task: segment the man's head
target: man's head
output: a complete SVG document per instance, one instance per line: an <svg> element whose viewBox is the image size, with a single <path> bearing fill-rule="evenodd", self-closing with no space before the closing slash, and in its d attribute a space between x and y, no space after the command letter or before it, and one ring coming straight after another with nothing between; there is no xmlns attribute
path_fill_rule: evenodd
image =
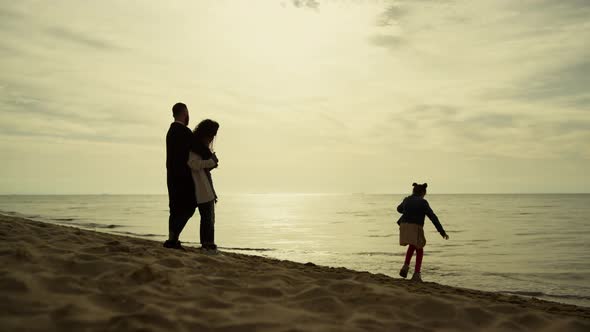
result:
<svg viewBox="0 0 590 332"><path fill-rule="evenodd" d="M179 121L187 125L189 124L189 115L187 106L183 103L179 102L173 106L172 110L173 116L176 121Z"/></svg>

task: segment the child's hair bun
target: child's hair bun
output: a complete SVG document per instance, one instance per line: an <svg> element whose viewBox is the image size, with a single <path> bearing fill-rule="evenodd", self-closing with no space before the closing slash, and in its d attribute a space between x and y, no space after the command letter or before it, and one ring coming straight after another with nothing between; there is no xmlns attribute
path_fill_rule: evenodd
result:
<svg viewBox="0 0 590 332"><path fill-rule="evenodd" d="M414 187L418 185L417 183L413 183L412 186Z"/></svg>

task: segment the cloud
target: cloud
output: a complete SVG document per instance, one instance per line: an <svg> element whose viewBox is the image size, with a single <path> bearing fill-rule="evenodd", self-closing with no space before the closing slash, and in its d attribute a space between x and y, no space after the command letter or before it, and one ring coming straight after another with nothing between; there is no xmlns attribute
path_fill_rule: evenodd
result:
<svg viewBox="0 0 590 332"><path fill-rule="evenodd" d="M17 48L9 46L4 45L0 45L0 54L3 54L9 56L16 56L21 54L21 53Z"/></svg>
<svg viewBox="0 0 590 332"><path fill-rule="evenodd" d="M439 11L448 9L451 4L455 1L453 0L448 0L444 1L438 0L399 0L388 6L377 18L377 26L381 27L385 27L399 24L403 20L410 15L418 13L426 8L435 8ZM456 18L456 16L449 16L449 18Z"/></svg>
<svg viewBox="0 0 590 332"><path fill-rule="evenodd" d="M443 83L448 91L463 91L464 96L470 95L470 103L496 103L523 110L523 104L550 105L557 108L586 109L590 108L590 93L587 88L590 82L590 44L582 42L578 37L590 34L590 27L587 20L590 15L590 1L576 1L560 2L545 0L500 3L495 1L448 1L444 2L422 1L400 1L386 7L377 18L376 32L366 38L370 45L396 52L390 55L399 63L411 69L414 76L420 79L420 88L426 91ZM480 16L485 11L486 17Z"/></svg>
<svg viewBox="0 0 590 332"><path fill-rule="evenodd" d="M400 36L390 35L377 34L370 37L369 40L371 44L382 47L390 49L396 49L404 45L406 41Z"/></svg>
<svg viewBox="0 0 590 332"><path fill-rule="evenodd" d="M24 15L19 12L6 8L0 8L0 17L1 21L11 20L15 20L20 19L24 17Z"/></svg>
<svg viewBox="0 0 590 332"><path fill-rule="evenodd" d="M9 8L0 8L0 25L5 25L10 22L15 22L19 20L25 19L25 15L19 11L13 10Z"/></svg>
<svg viewBox="0 0 590 332"><path fill-rule="evenodd" d="M52 36L63 40L69 42L83 46L93 48L99 50L117 50L121 48L115 44L111 42L88 35L79 32L75 30L64 27L51 27L46 29L47 33Z"/></svg>
<svg viewBox="0 0 590 332"><path fill-rule="evenodd" d="M82 141L123 143L127 142L147 145L159 142L159 138L154 137L149 131L149 126L141 121L126 121L122 118L115 118L108 116L100 118L84 116L70 109L65 109L62 114L39 102L25 102L23 103L15 103L9 109L6 103L0 103L6 111L0 114L1 123L0 130L4 137L33 137L39 139L59 138L69 142ZM22 115L26 116L27 121L20 121Z"/></svg>
<svg viewBox="0 0 590 332"><path fill-rule="evenodd" d="M465 173L478 174L482 168L468 164L474 158L490 169L509 169L513 179L531 172L511 173L514 165L506 160L517 160L527 165L570 165L569 175L585 174L590 156L590 119L588 115L588 47L581 38L589 33L584 2L578 2L578 12L564 2L434 1L362 2L354 6L323 6L320 14L318 1L283 1L293 11L265 4L245 13L252 5L226 2L186 2L186 6L118 4L116 10L99 2L90 6L73 0L50 4L23 1L0 8L0 72L0 151L12 151L0 171L12 183L7 192L20 188L20 180L28 175L21 169L38 167L34 147L55 158L52 168L84 172L82 179L100 177L84 167L126 169L138 176L138 184L115 172L109 181L129 189L163 174L164 136L170 121L170 106L179 99L189 104L192 125L205 116L219 120L223 127L216 148L228 158L223 179L234 190L252 190L251 185L266 191L295 188L303 190L386 190L398 178L433 176L453 184L443 190L464 191L454 181ZM111 153L118 145L120 154L137 156L113 165ZM540 172L530 182L541 187L552 172ZM481 183L495 185L501 177L482 176ZM52 176L36 181L52 187ZM102 192L105 183L84 190ZM70 164L83 160L85 166L75 170ZM252 173L251 182L243 181L243 172ZM95 160L84 154L89 151L101 155ZM347 183L360 171L367 175ZM138 155L139 146L151 152Z"/></svg>
<svg viewBox="0 0 590 332"><path fill-rule="evenodd" d="M590 140L590 119L583 117L573 120L565 116L540 117L528 112L518 112L503 110L486 110L484 106L476 109L456 105L434 104L420 104L375 120L375 124L370 130L371 145L385 147L396 146L396 150L403 151L410 155L417 153L433 153L451 156L459 155L465 158L480 158L484 160L494 160L495 158L564 160L570 158L590 158L590 153L580 147L580 142Z"/></svg>
<svg viewBox="0 0 590 332"><path fill-rule="evenodd" d="M320 3L316 0L291 0L291 3L297 8L302 8L315 10L319 10Z"/></svg>
<svg viewBox="0 0 590 332"><path fill-rule="evenodd" d="M485 95L486 97L503 100L510 99L518 99L526 102L541 103L545 103L549 102L555 105L560 105L568 107L585 109L590 110L590 92L588 89L590 82L590 54L586 55L581 54L580 58L571 63L567 63L556 69L542 69L514 82L511 86L495 91Z"/></svg>
<svg viewBox="0 0 590 332"><path fill-rule="evenodd" d="M378 26L383 27L392 25L397 22L403 17L408 14L409 10L406 6L403 6L398 3L389 7L378 17L377 24Z"/></svg>
<svg viewBox="0 0 590 332"><path fill-rule="evenodd" d="M465 126L476 126L485 128L492 129L515 128L515 115L510 114L486 113L482 113L468 118L464 120Z"/></svg>
<svg viewBox="0 0 590 332"><path fill-rule="evenodd" d="M60 15L70 15L53 6L42 15L26 15L17 10L19 6L12 4L13 8L3 8L0 12L2 18L11 17L10 26L0 31L0 54L5 55L0 67L3 74L0 78L0 131L3 137L33 137L37 139L59 138L64 142L72 143L78 141L111 142L135 142L146 145L159 143L159 137L148 130L146 124L157 121L158 116L151 113L141 114L157 103L145 94L154 93L149 80L136 80L130 85L130 73L135 70L133 57L115 42L98 36L108 35L92 25L93 16L81 16L71 20L61 20ZM32 7L31 3L22 2L23 8ZM0 19L0 25L8 21ZM24 117L26 121L16 121ZM29 31L39 31L33 34ZM143 71L142 76L148 73Z"/></svg>
<svg viewBox="0 0 590 332"><path fill-rule="evenodd" d="M387 7L377 16L375 25L380 31L368 37L369 44L388 49L397 50L402 46L411 46L417 41L413 40L421 33L435 29L439 26L447 25L449 22L455 24L462 21L462 18L453 10L451 6L454 1L410 0L395 1Z"/></svg>

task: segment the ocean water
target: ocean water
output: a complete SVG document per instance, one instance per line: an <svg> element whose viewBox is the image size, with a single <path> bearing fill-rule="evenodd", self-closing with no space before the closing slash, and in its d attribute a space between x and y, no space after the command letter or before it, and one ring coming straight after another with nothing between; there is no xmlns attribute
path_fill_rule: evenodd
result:
<svg viewBox="0 0 590 332"><path fill-rule="evenodd" d="M427 239L422 275L424 280L453 286L514 294L590 307L590 194L515 195L430 195L426 197L448 232L450 240L443 240L428 219L424 227ZM387 195L257 194L223 196L217 206L216 242L224 250L331 266L339 266L396 277L404 259L405 247L399 247L396 207L405 195ZM43 221L163 241L166 237L168 209L166 195L142 195L132 196L98 195L94 196L0 196L0 213L23 216ZM198 212L184 230L181 239L185 244L198 246Z"/></svg>

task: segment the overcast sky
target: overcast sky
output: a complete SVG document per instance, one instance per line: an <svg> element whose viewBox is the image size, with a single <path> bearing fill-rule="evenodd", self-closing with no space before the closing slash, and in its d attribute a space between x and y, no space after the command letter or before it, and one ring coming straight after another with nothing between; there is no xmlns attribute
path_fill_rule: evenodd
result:
<svg viewBox="0 0 590 332"><path fill-rule="evenodd" d="M215 148L220 158L220 168L213 172L220 194L252 192L408 193L412 182L429 182L430 193L590 192L590 2L585 0L491 1L312 1L220 1L58 1L0 0L0 193L110 193L165 194L165 135L171 121L171 106L179 100L188 104L192 128L203 118L216 119L221 125Z"/></svg>

